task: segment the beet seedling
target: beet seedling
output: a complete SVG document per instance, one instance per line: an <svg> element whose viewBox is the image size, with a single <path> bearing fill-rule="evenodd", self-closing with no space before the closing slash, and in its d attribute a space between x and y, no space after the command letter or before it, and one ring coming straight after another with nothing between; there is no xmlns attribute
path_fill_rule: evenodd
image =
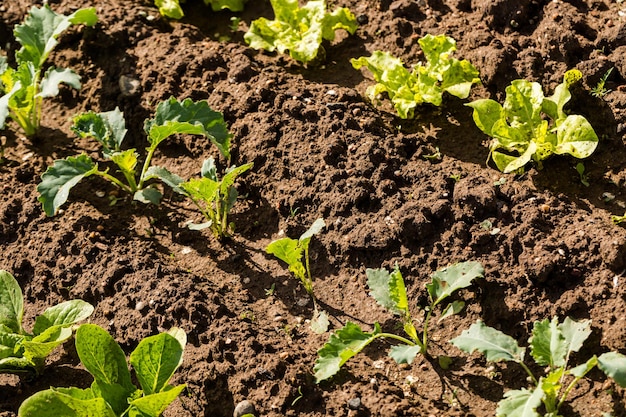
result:
<svg viewBox="0 0 626 417"><path fill-rule="evenodd" d="M46 357L58 346L71 337L72 333L71 326L76 323L89 317L95 309L90 304L81 300L73 300L64 302L45 310L42 315L37 317L31 334L23 328L22 321L24 310L22 292L18 283L12 275L6 271L0 270L0 373L34 373L39 376L44 367Z"/></svg>
<svg viewBox="0 0 626 417"><path fill-rule="evenodd" d="M314 307L314 316L311 322L311 328L318 333L322 333L327 330L329 324L327 314L323 311L319 311L313 287L313 281L310 270L309 257L309 245L312 237L321 231L325 226L324 220L320 218L316 220L308 230L301 235L299 239L293 239L288 237L279 239L271 242L266 248L266 252L275 256L279 259L287 263L291 272L298 278L313 301ZM304 263L301 261L304 256Z"/></svg>
<svg viewBox="0 0 626 417"><path fill-rule="evenodd" d="M144 128L149 144L143 166L137 177L139 157L135 149L121 150L121 144L127 132L124 119L119 109L103 113L86 112L76 117L72 129L78 136L95 138L102 147L103 157L116 165L126 182L108 173L108 168L100 170L98 164L85 154L55 161L42 175L42 180L37 189L44 210L48 216L53 216L67 200L69 192L82 179L92 175L100 176L132 195L134 199L146 203L158 204L162 196L161 191L146 183L152 179L158 179L174 188L184 180L162 167L151 166L151 160L157 148L165 139L175 134L195 134L207 137L217 147L224 157L229 158L230 134L227 129L222 114L211 109L206 101L193 102L190 98L180 102L173 97L157 105L154 119L145 120Z"/></svg>
<svg viewBox="0 0 626 417"><path fill-rule="evenodd" d="M467 60L460 61L449 56L457 49L455 40L444 35L435 36L427 35L418 40L427 61L425 65L418 63L411 72L405 68L401 60L392 56L386 52L376 51L369 57L362 57L351 60L352 65L357 70L364 66L372 73L377 84L367 88L367 95L373 103L381 93L386 92L391 100L399 116L404 119L414 118L414 109L425 102L437 106L441 105L444 91L461 99L468 97L473 84L480 83L478 70Z"/></svg>
<svg viewBox="0 0 626 417"><path fill-rule="evenodd" d="M483 277L484 269L479 262L462 262L435 272L426 286L430 301L429 306L424 306L425 315L421 338L419 336L411 315L404 280L397 266L391 273L384 269L367 269L368 285L371 290L370 295L382 306L400 318L403 329L408 338L396 334L383 332L379 324L375 323L373 332L365 332L356 324L349 322L341 329L332 334L328 342L319 350L314 369L316 381L318 383L335 375L346 362L375 340L381 338L393 339L402 343L391 348L388 355L398 363L412 363L417 354L428 355L428 326L435 307L440 304L457 290L468 287L474 279ZM459 299L445 306L439 317L439 321L458 313L463 309L465 303Z"/></svg>
<svg viewBox="0 0 626 417"><path fill-rule="evenodd" d="M214 159L210 158L203 162L200 179L194 179L178 184L178 188L193 201L207 221L201 224L190 224L189 227L194 230L201 230L205 228L210 228L216 238L220 239L225 236L229 236L234 230L234 224L228 222L228 214L238 198L238 193L234 186L237 177L252 167L254 163L249 163L238 167L234 166L227 169L221 181L218 177Z"/></svg>
<svg viewBox="0 0 626 417"><path fill-rule="evenodd" d="M67 16L55 13L46 3L42 8L33 7L22 25L16 25L14 32L15 39L23 46L16 52L16 68L9 68L6 57L0 55L0 90L3 94L0 98L0 129L4 128L6 118L10 117L17 122L27 136L33 136L39 128L42 109L42 102L44 98L56 96L59 92L59 84L63 83L77 89L81 89L80 76L70 69L50 67L41 75L44 65L50 53L58 43L56 39L63 32L72 25L83 24L87 26L94 26L97 21L97 16L94 8L81 9Z"/></svg>
<svg viewBox="0 0 626 417"><path fill-rule="evenodd" d="M289 55L296 61L307 63L325 55L322 45L323 40L334 41L336 29L344 29L351 34L355 33L358 26L355 16L346 8L338 8L331 13L326 12L326 0L309 0L303 7L299 7L297 0L270 0L275 16L275 20L269 20L262 17L253 21L248 32L244 35L244 39L252 48L266 50L271 52L276 50L282 54L288 51Z"/></svg>
<svg viewBox="0 0 626 417"><path fill-rule="evenodd" d="M538 408L543 404L546 417L560 417L558 412L570 393L585 375L596 366L622 387L626 387L626 356L613 351L592 357L586 362L573 368L567 367L571 354L578 351L591 333L591 320L575 321L567 317L561 324L555 316L553 319L535 322L529 341L531 355L537 365L545 367L547 374L538 379L524 362L526 349L519 346L515 339L478 321L456 338L452 339L451 343L463 351L470 354L475 351L480 351L489 362L511 361L519 364L528 375L533 387L529 389L511 390L505 393L504 399L499 402L496 412L497 417L520 416L539 417Z"/></svg>
<svg viewBox="0 0 626 417"><path fill-rule="evenodd" d="M541 169L542 161L554 154L568 154L580 159L590 156L597 148L598 138L590 123L581 115L567 115L564 110L564 106L572 98L568 88L581 78L582 74L575 69L566 72L562 83L556 87L554 94L545 98L539 83L522 80L515 80L506 89L506 98L503 106L491 99L477 100L466 105L473 108L473 118L478 128L493 138L490 147L490 155L499 170L505 173L523 170L524 166L533 159ZM551 124L546 117L552 120Z"/></svg>
<svg viewBox="0 0 626 417"><path fill-rule="evenodd" d="M130 361L141 389L137 388L132 382L125 355L118 343L103 329L94 324L86 324L79 327L76 333L76 350L83 366L93 376L94 380L90 388L82 389L74 387L66 388L51 388L37 393L26 399L20 407L18 413L18 417L54 417L65 416L88 417L125 417L130 416L159 417L187 385L170 386L169 381L178 367L182 364L184 347L186 343L186 334L180 328L172 328L168 332L144 338L130 356Z"/></svg>

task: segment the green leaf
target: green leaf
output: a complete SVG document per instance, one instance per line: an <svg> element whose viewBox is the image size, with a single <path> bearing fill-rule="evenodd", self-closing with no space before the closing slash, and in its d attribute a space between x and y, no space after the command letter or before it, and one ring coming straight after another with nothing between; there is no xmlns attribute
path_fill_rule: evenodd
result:
<svg viewBox="0 0 626 417"><path fill-rule="evenodd" d="M578 352L591 333L591 320L585 320L575 321L568 317L566 317L563 323L559 324L559 329L565 339L568 355L572 352Z"/></svg>
<svg viewBox="0 0 626 417"><path fill-rule="evenodd" d="M161 392L164 389L181 362L184 348L179 341L172 335L166 333L162 333L157 335L145 338L139 344L135 350L131 353L130 362L135 370L138 379L145 394L148 395Z"/></svg>
<svg viewBox="0 0 626 417"><path fill-rule="evenodd" d="M81 180L97 172L98 167L88 155L82 154L76 157L69 157L64 160L58 160L43 173L41 183L36 187L40 195L38 199L42 204L45 212L48 216L52 216L56 214L61 205L67 201L70 190Z"/></svg>
<svg viewBox="0 0 626 417"><path fill-rule="evenodd" d="M404 318L410 315L406 290L403 278L397 264L391 274L385 269L367 269L366 274L368 279L367 284L371 291L370 294L379 304L394 314L399 315Z"/></svg>
<svg viewBox="0 0 626 417"><path fill-rule="evenodd" d="M532 391L525 389L508 391L504 395L504 399L499 402L496 412L496 417L540 417L540 414L535 410L540 406L543 395L543 392L539 386Z"/></svg>
<svg viewBox="0 0 626 417"><path fill-rule="evenodd" d="M193 178L185 182L179 183L179 188L183 190L194 199L202 201L207 204L211 204L219 200L218 190L219 192L219 183L209 178Z"/></svg>
<svg viewBox="0 0 626 417"><path fill-rule="evenodd" d="M60 69L52 67L46 71L40 86L41 90L37 97L53 97L59 94L59 84L63 83L77 89L81 89L80 76L70 69Z"/></svg>
<svg viewBox="0 0 626 417"><path fill-rule="evenodd" d="M308 249L309 244L312 237L317 234L326 226L324 220L321 218L317 218L307 231L302 234L299 239L299 245L305 249Z"/></svg>
<svg viewBox="0 0 626 417"><path fill-rule="evenodd" d="M152 394L141 397L130 402L130 406L135 408L145 415L152 417L159 417L166 409L178 396L185 388L187 386L183 384L175 387L168 387L168 389Z"/></svg>
<svg viewBox="0 0 626 417"><path fill-rule="evenodd" d="M210 5L213 11L218 11L228 9L233 12L243 11L244 5L247 0L204 0L205 4Z"/></svg>
<svg viewBox="0 0 626 417"><path fill-rule="evenodd" d="M626 356L616 352L608 352L598 356L598 367L608 376L614 379L616 383L622 387L626 387Z"/></svg>
<svg viewBox="0 0 626 417"><path fill-rule="evenodd" d="M47 390L38 392L25 400L21 405L18 412L18 417L117 417L116 415L103 398L88 398L90 389L82 393L78 389L64 390L52 388Z"/></svg>
<svg viewBox="0 0 626 417"><path fill-rule="evenodd" d="M31 61L37 69L42 67L49 54L57 44L57 37L69 27L74 24L83 24L87 26L93 26L97 21L97 17L95 8L82 9L67 16L54 13L47 4L41 8L33 7L29 12L24 24L15 26L14 35L16 39L23 47L16 53L17 61Z"/></svg>
<svg viewBox="0 0 626 417"><path fill-rule="evenodd" d="M389 356L393 359L399 364L405 363L412 364L415 358L421 351L421 346L417 345L396 345L391 348L389 352Z"/></svg>
<svg viewBox="0 0 626 417"><path fill-rule="evenodd" d="M473 108L473 119L477 127L486 134L490 136L494 136L493 129L494 124L502 118L501 114L503 110L501 105L496 101L489 99L479 99L465 105L472 108Z"/></svg>
<svg viewBox="0 0 626 417"><path fill-rule="evenodd" d="M151 179L156 178L160 180L164 183L172 188L176 193L184 194L184 191L180 188L180 184L184 182L182 178L177 175L172 173L165 168L156 166L149 167L144 176L144 181Z"/></svg>
<svg viewBox="0 0 626 417"><path fill-rule="evenodd" d="M546 319L534 323L532 335L529 341L531 349L531 354L537 363L542 366L561 367L565 365L568 352L565 338L561 332L558 325L558 318L554 317L551 321Z"/></svg>
<svg viewBox="0 0 626 417"><path fill-rule="evenodd" d="M97 140L103 148L103 154L106 158L110 158L113 153L121 151L121 145L127 132L124 118L122 113L117 106L114 110L100 113L91 112L82 113L73 119L72 131L80 137L83 138L91 137Z"/></svg>
<svg viewBox="0 0 626 417"><path fill-rule="evenodd" d="M41 315L37 317L34 325L33 332L36 335L40 334L45 330L53 326L67 326L76 323L89 317L94 312L94 307L90 304L81 300L70 300L49 308Z"/></svg>
<svg viewBox="0 0 626 417"><path fill-rule="evenodd" d="M488 361L497 362L504 360L507 361L522 362L525 349L520 347L513 338L497 330L487 326L481 321L477 321L468 329L463 331L461 335L449 341L461 350L470 354L476 350L483 354Z"/></svg>
<svg viewBox="0 0 626 417"><path fill-rule="evenodd" d="M14 333L7 333L0 330L0 360L10 357L14 355L16 350L16 346L24 340L26 339L26 336Z"/></svg>
<svg viewBox="0 0 626 417"><path fill-rule="evenodd" d="M153 204L158 205L162 197L162 193L157 189L153 187L147 187L142 189L135 192L133 196L134 200L141 202L145 204Z"/></svg>
<svg viewBox="0 0 626 417"><path fill-rule="evenodd" d="M461 300L456 300L446 306L442 312L441 316L439 317L438 322L440 322L445 319L449 317L457 314L462 311L465 305L465 302Z"/></svg>
<svg viewBox="0 0 626 417"><path fill-rule="evenodd" d="M327 313L324 311L318 311L316 307L310 323L310 327L312 331L318 334L322 334L327 331L330 324Z"/></svg>
<svg viewBox="0 0 626 417"><path fill-rule="evenodd" d="M248 163L237 167L233 166L226 172L219 185L220 187L220 192L222 196L228 196L230 192L232 187L238 176L247 171L253 167L253 163ZM231 205L226 209L229 211L233 204L229 204ZM322 223L322 227L324 226Z"/></svg>
<svg viewBox="0 0 626 417"><path fill-rule="evenodd" d="M598 141L598 137L590 124L583 116L577 115L570 115L560 124L557 130L557 144L554 152L557 154L568 154L581 159L589 156L594 152L597 147Z"/></svg>
<svg viewBox="0 0 626 417"><path fill-rule="evenodd" d="M432 307L438 304L443 300L448 297L454 292L460 289L465 288L471 285L473 280L478 278L482 278L484 273L482 265L478 262L469 261L456 264L437 271L431 277L432 281L426 287L433 302Z"/></svg>
<svg viewBox="0 0 626 417"><path fill-rule="evenodd" d="M271 242L266 248L266 252L275 256L279 259L287 263L291 272L302 281L306 279L306 271L302 261L303 248L300 246L299 241L289 238L283 238Z"/></svg>
<svg viewBox="0 0 626 417"><path fill-rule="evenodd" d="M155 0L155 4L158 8L160 14L169 18L176 19L180 19L184 17L184 13L180 5L178 0Z"/></svg>
<svg viewBox="0 0 626 417"><path fill-rule="evenodd" d="M93 376L96 382L103 382L109 385L118 384L125 388L128 392L132 392L136 389L131 382L130 375L124 353L115 340L103 329L97 325L89 324L82 324L76 332L76 349L79 357L82 363L85 367Z"/></svg>
<svg viewBox="0 0 626 417"><path fill-rule="evenodd" d="M225 158L230 159L230 140L232 136L228 130L222 114L211 109L206 101L195 102L188 98L181 102L173 97L160 103L157 107L154 119L146 120L144 127L151 145L149 149L155 149L163 140L172 135L185 133L203 135L209 138Z"/></svg>
<svg viewBox="0 0 626 417"><path fill-rule="evenodd" d="M582 378L596 366L598 365L598 359L595 355L585 363L575 367L569 370L570 374L578 378Z"/></svg>
<svg viewBox="0 0 626 417"><path fill-rule="evenodd" d="M20 287L16 279L8 272L4 270L0 270L0 325L5 326L14 333L22 333L22 322L24 309L23 306L23 295Z"/></svg>
<svg viewBox="0 0 626 417"><path fill-rule="evenodd" d="M328 342L318 350L318 357L315 363L314 369L316 384L331 377L336 374L347 361L358 353L376 338L376 334L380 333L380 329L377 325L373 333L363 332L359 326L353 323L349 322L343 327L331 335Z"/></svg>

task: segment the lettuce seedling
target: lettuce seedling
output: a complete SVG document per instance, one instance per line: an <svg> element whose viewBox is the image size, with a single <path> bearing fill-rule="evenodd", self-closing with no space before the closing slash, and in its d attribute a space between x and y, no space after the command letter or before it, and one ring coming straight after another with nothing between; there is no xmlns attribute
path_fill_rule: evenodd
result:
<svg viewBox="0 0 626 417"><path fill-rule="evenodd" d="M184 331L178 328L172 328L168 332L144 338L130 356L130 361L141 389L137 388L132 382L125 355L118 343L101 327L91 324L84 324L78 328L75 339L77 353L85 369L93 376L94 380L90 388L82 389L73 387L67 388L52 388L37 393L25 400L20 407L18 413L18 417L55 417L64 416L87 417L119 417L124 416L159 417L187 385L170 386L169 381L178 367L182 364L186 335Z"/></svg>
<svg viewBox="0 0 626 417"><path fill-rule="evenodd" d="M377 84L368 87L366 92L371 101L375 101L380 93L386 92L391 100L399 116L404 119L410 119L414 117L414 111L417 106L427 102L436 106L441 106L444 91L448 93L463 99L468 97L473 84L480 83L478 70L467 60L460 61L449 56L456 50L456 41L452 38L443 35L433 36L429 34L420 39L419 43L424 53L426 60L426 64L418 63L411 72L405 68L401 60L392 56L386 52L376 51L369 57L362 57L351 60L352 65L357 70L364 66L372 73Z"/></svg>
<svg viewBox="0 0 626 417"><path fill-rule="evenodd" d="M41 182L37 187L44 210L48 216L53 216L66 201L70 190L85 177L95 175L105 178L123 190L133 195L134 199L146 203L158 204L162 196L161 192L154 187L146 184L148 180L156 178L173 187L184 181L163 167L151 166L151 160L158 146L166 139L174 134L194 134L206 136L217 147L224 157L229 158L230 136L221 113L212 110L206 101L193 102L190 98L180 102L173 97L157 105L155 117L145 121L144 127L149 144L143 166L138 176L136 170L139 158L135 149L121 150L121 145L127 131L124 119L119 109L103 113L86 112L76 117L72 129L79 137L90 137L96 139L102 147L102 153L104 158L115 164L124 177L125 182L110 174L108 168L100 170L98 164L85 154L69 157L63 160L58 160L43 173Z"/></svg>
<svg viewBox="0 0 626 417"><path fill-rule="evenodd" d="M382 306L401 319L403 329L408 338L391 333L382 332L379 323L375 322L373 333L365 332L356 324L349 322L341 329L332 334L328 342L319 350L314 369L316 381L318 383L335 375L346 362L378 338L394 339L402 343L391 348L388 355L398 363L412 363L417 354L428 355L428 327L434 308L456 291L471 285L473 280L483 277L484 269L480 263L471 261L456 264L437 271L431 276L431 282L425 285L431 302L428 306L424 306L425 315L422 333L420 338L411 317L405 284L397 265L391 273L384 269L367 269L368 285L371 290L370 295ZM461 300L456 300L445 306L439 317L439 322L460 312L466 304Z"/></svg>
<svg viewBox="0 0 626 417"><path fill-rule="evenodd" d="M271 52L275 50L282 54L288 51L290 56L297 61L305 63L311 62L319 56L323 57L325 53L321 44L323 40L334 41L336 30L343 29L351 34L355 33L358 26L355 16L346 8L338 8L331 13L327 13L325 0L310 0L304 6L300 8L297 0L270 0L275 16L275 20L269 20L262 17L253 21L248 32L244 36L244 40L254 49L263 49Z"/></svg>
<svg viewBox="0 0 626 417"><path fill-rule="evenodd" d="M536 364L546 369L547 374L538 379L524 362L526 349L519 346L515 339L478 321L456 338L452 339L451 343L463 351L470 354L475 351L479 351L491 362L509 361L517 363L524 369L533 385L532 389L511 390L505 393L504 399L499 401L496 416L517 416L540 417L536 410L542 403L546 412L545 416L558 417L560 408L580 380L596 366L622 387L626 387L626 356L615 352L610 352L591 357L587 362L572 368L568 364L571 354L578 351L591 333L591 320L575 321L567 317L561 324L555 316L553 319L535 322L529 341L531 354Z"/></svg>
<svg viewBox="0 0 626 417"><path fill-rule="evenodd" d="M201 224L190 224L189 227L194 230L201 230L205 228L210 228L216 238L220 239L225 236L229 236L234 230L234 224L228 222L228 214L237 200L238 194L234 184L239 175L252 168L253 163L244 164L238 167L232 165L225 173L221 181L218 177L214 159L210 158L205 160L202 166L200 179L194 179L178 184L178 188L193 201L207 221Z"/></svg>
<svg viewBox="0 0 626 417"><path fill-rule="evenodd" d="M23 46L16 52L16 69L8 66L6 57L0 55L0 90L3 94L0 98L0 129L4 128L6 118L10 117L17 122L27 136L32 136L39 130L43 98L56 96L59 92L59 84L63 83L77 89L81 89L80 76L70 69L49 67L42 76L42 72L46 59L57 44L57 37L64 31L72 25L83 24L92 27L97 21L97 16L94 8L81 9L67 16L55 13L46 3L42 8L33 7L22 25L16 25L14 32L15 39Z"/></svg>
<svg viewBox="0 0 626 417"><path fill-rule="evenodd" d="M515 80L506 89L506 98L503 106L491 99L481 99L466 105L473 109L473 118L478 128L493 138L490 147L490 155L499 170L505 173L523 170L524 166L533 159L540 169L544 160L553 154L568 154L581 159L590 156L597 148L598 138L590 123L581 115L567 115L564 110L564 106L572 98L568 88L583 76L578 70L566 71L563 82L557 86L553 95L545 98L539 83L522 80Z"/></svg>
<svg viewBox="0 0 626 417"><path fill-rule="evenodd" d="M58 346L71 337L72 333L71 326L76 323L89 317L95 309L90 304L81 300L73 300L64 302L45 310L43 314L37 317L31 334L23 328L22 321L24 310L22 292L18 283L12 275L6 271L0 270L0 372L17 374L28 373L38 375L43 371L46 357Z"/></svg>
<svg viewBox="0 0 626 417"><path fill-rule="evenodd" d="M272 241L266 248L266 252L275 256L279 259L287 263L291 272L298 278L313 301L314 307L314 315L311 324L311 328L318 333L324 333L328 328L329 323L327 314L323 311L319 310L314 292L312 275L310 271L309 254L309 245L312 237L321 231L325 226L324 220L320 218L315 221L308 230L303 233L298 240L287 237ZM304 256L304 263L301 261Z"/></svg>
<svg viewBox="0 0 626 417"><path fill-rule="evenodd" d="M185 0L178 1L180 0L155 0L155 4L159 9L160 14L169 18L176 19L180 19L184 17L184 13L180 5L181 1L183 4ZM204 3L211 6L213 11L218 11L228 9L234 12L242 11L247 0L204 0Z"/></svg>

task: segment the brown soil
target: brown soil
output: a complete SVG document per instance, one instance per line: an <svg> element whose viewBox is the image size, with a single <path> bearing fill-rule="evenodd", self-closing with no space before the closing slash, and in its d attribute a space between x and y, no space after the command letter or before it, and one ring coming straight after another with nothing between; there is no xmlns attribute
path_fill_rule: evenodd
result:
<svg viewBox="0 0 626 417"><path fill-rule="evenodd" d="M63 35L49 62L73 68L82 76L83 88L79 93L63 87L60 95L45 102L41 133L26 140L13 122L7 125L4 163L0 166L0 267L14 274L25 292L28 323L48 306L72 298L82 298L97 307L91 321L109 330L128 354L142 338L176 325L186 330L189 340L183 364L172 382L189 384L186 393L166 411L165 416L232 416L236 403L248 398L261 416L492 416L506 389L525 387L525 374L515 365L490 366L478 355L467 356L446 342L479 318L526 343L533 321L554 316L592 319L594 333L574 359L580 362L608 350L626 351L625 300L626 230L611 223L610 215L624 213L626 98L626 3L608 0L392 0L331 1L331 6L349 6L363 23L354 37L343 33L327 50L324 66L304 68L286 56L249 50L242 37L252 19L273 15L268 1L249 1L237 32L229 31L231 13L214 13L200 2L188 1L185 18L179 22L162 19L149 0L50 0L53 10L64 13L86 6L96 6L100 21L96 28L73 28ZM143 120L152 116L156 103L171 96L206 100L223 114L234 135L233 163L255 162L238 186L243 198L235 207L236 236L219 244L209 233L187 230L186 220L201 220L191 205L168 192L159 208L122 198L114 205L95 191L113 192L108 184L93 178L75 188L59 216L46 218L37 200L36 186L44 169L55 160L84 151L97 156L95 144L77 140L70 130L70 117L87 110L108 111L117 106L124 112L129 130L125 146L144 149ZM423 106L412 121L397 119L387 101L376 108L363 97L371 77L352 68L348 59L384 49L411 64L422 58L417 40L426 33L450 35L458 41L458 56L469 60L479 69L484 84L469 97L503 99L504 88L517 77L539 82L551 93L567 69L575 67L584 73L584 86L575 91L570 110L588 118L601 138L597 151L585 164L590 186L582 185L571 157L552 158L541 171L531 166L523 176L503 175L486 164L488 139L474 126L466 101L447 96L441 108ZM397 366L385 353L390 344L381 340L353 359L332 380L316 385L311 374L317 351L329 336L312 333L304 321L312 315L312 305L299 306L306 293L283 264L263 252L268 243L282 234L296 238L319 216L329 224L312 242L311 251L316 293L336 330L350 319L370 330L375 321L393 331L394 320L368 296L364 268L400 265L413 305L425 301L424 285L434 270L458 261L481 260L486 270L485 279L457 295L468 302L465 312L432 328L432 354L453 357L449 371L421 357L412 366ZM23 399L50 386L88 386L90 381L69 342L51 357L44 374L33 382L0 376L0 417L15 416ZM598 372L582 383L562 410L564 416L626 415L624 391ZM198 137L178 137L165 142L155 160L186 179L198 174L202 160L217 151ZM10 32L36 1L3 2L0 8L0 46L9 43L11 57L17 45ZM610 67L615 67L607 85L612 91L599 100L588 93ZM138 79L142 89L132 96L121 95L120 76ZM501 230L495 235L480 226L486 219ZM348 400L360 398L359 410L348 409ZM438 149L442 159L426 159Z"/></svg>

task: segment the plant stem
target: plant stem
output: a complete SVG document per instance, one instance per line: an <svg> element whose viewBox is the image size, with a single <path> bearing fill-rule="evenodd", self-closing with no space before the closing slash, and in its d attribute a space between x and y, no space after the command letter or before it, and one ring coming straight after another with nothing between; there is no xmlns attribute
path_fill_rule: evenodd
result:
<svg viewBox="0 0 626 417"><path fill-rule="evenodd" d="M156 149L156 146L151 146L147 149L148 153L145 160L141 173L138 185L137 186L137 190L139 190L143 189L144 178L147 171L150 165L151 159Z"/></svg>
<svg viewBox="0 0 626 417"><path fill-rule="evenodd" d="M432 313L434 306L434 304L430 306L429 307L424 321L423 330L421 348L422 348L421 353L425 355L427 354L428 336L428 326Z"/></svg>
<svg viewBox="0 0 626 417"><path fill-rule="evenodd" d="M525 370L532 380L535 385L538 385L538 381L535 377L530 370L523 361L517 361L521 367Z"/></svg>
<svg viewBox="0 0 626 417"><path fill-rule="evenodd" d="M94 174L98 175L110 181L122 189L129 193L132 193L137 190L132 190L129 186L121 182L121 181L107 173L106 171L96 171Z"/></svg>
<svg viewBox="0 0 626 417"><path fill-rule="evenodd" d="M415 342L401 336L391 333L379 333L374 336L374 338L378 338L381 337L394 339L399 341L410 346L417 346L421 345Z"/></svg>

